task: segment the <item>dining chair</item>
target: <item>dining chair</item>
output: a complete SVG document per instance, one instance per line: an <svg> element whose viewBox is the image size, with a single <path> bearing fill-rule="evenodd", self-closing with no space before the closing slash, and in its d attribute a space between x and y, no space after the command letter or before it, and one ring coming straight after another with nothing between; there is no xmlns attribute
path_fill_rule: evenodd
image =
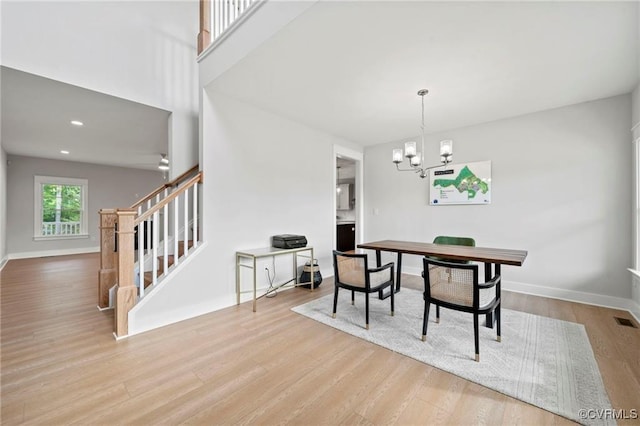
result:
<svg viewBox="0 0 640 426"><path fill-rule="evenodd" d="M440 236L436 236L433 241L434 244L451 245L455 245L475 247L475 240L470 237ZM471 262L466 260L453 259L449 259L432 256L428 257L435 260L448 261L452 263L464 264L468 264ZM439 322L440 312L440 307L436 304L436 321ZM424 272L423 275L424 278Z"/></svg>
<svg viewBox="0 0 640 426"><path fill-rule="evenodd" d="M468 237L442 236L436 236L433 241L434 244L451 245L455 245L475 247L475 239ZM453 259L444 259L436 257L431 257L432 259L439 260L445 260L449 261L453 263L469 263L469 261Z"/></svg>
<svg viewBox="0 0 640 426"><path fill-rule="evenodd" d="M343 288L351 291L351 303L354 304L355 300L355 292L360 292L365 293L365 307L366 329L369 329L369 297L370 293L377 292L387 287L391 287L391 316L394 316L394 263L390 262L380 267L373 268L369 268L367 254L346 253L334 250L333 255L334 277L335 288L334 292L333 313L333 318L336 318L337 305L339 288Z"/></svg>
<svg viewBox="0 0 640 426"><path fill-rule="evenodd" d="M439 307L472 313L473 317L475 352L475 360L479 362L479 315L494 312L497 320L497 341L501 342L501 320L500 316L501 302L501 275L496 275L486 283L479 283L478 276L478 264L462 264L449 261L435 260L425 256L423 260L424 294L424 308L422 340L426 341L430 303L436 304L436 322L439 322Z"/></svg>

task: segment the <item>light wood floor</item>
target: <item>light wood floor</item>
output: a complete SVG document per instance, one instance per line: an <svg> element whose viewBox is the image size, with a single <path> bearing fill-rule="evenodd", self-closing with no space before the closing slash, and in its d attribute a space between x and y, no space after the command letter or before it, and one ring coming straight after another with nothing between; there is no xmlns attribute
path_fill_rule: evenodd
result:
<svg viewBox="0 0 640 426"><path fill-rule="evenodd" d="M258 302L258 313L252 313L250 304L244 304L117 342L112 337L113 312L96 310L98 255L84 255L10 261L1 273L1 424L224 424L487 424L569 424L567 420L416 361L341 332L289 311L291 307L332 291L332 280L328 278L314 294L302 289L289 290ZM506 292L503 305L508 308L585 324L610 398L615 408L640 410L640 330L616 325L612 316L631 318L627 312ZM419 279L406 275L405 285L420 289Z"/></svg>

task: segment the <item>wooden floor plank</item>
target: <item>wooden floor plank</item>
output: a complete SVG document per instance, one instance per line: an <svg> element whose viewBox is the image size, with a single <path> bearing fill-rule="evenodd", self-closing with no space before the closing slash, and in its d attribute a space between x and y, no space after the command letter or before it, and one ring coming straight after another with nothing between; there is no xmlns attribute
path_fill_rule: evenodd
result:
<svg viewBox="0 0 640 426"><path fill-rule="evenodd" d="M315 292L297 288L279 292L275 298L262 298L254 314L249 302L120 341L113 340L113 312L96 310L98 254L11 260L0 275L0 418L2 425L27 424L106 424L113 418L124 424L332 424L361 425L382 424L568 424L568 420L293 313L289 308L332 292L332 281L329 277ZM640 408L640 330L619 326L613 316L629 317L628 312L504 291L503 304L507 308L584 324L613 407L628 410ZM421 289L423 284L420 277L403 275L403 286Z"/></svg>

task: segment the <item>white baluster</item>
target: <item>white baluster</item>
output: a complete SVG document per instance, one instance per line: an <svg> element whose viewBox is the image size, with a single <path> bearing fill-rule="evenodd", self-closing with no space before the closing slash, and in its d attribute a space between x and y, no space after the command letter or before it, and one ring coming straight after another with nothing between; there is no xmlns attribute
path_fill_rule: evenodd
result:
<svg viewBox="0 0 640 426"><path fill-rule="evenodd" d="M227 0L223 0L223 31L226 31L228 27L229 23L229 7L228 2Z"/></svg>
<svg viewBox="0 0 640 426"><path fill-rule="evenodd" d="M163 217L163 274L167 275L168 263L168 204L164 204L163 211L164 212Z"/></svg>
<svg viewBox="0 0 640 426"><path fill-rule="evenodd" d="M213 5L213 13L214 17L212 22L214 27L213 30L214 34L213 39L214 41L220 34L220 1L218 0L214 0Z"/></svg>
<svg viewBox="0 0 640 426"><path fill-rule="evenodd" d="M196 181L193 186L193 212L192 216L193 226L193 232L192 236L193 240L193 248L197 247L199 238L198 235L198 184Z"/></svg>
<svg viewBox="0 0 640 426"><path fill-rule="evenodd" d="M147 228L145 232L146 236L147 246L147 253L149 252L148 251L151 246L152 231L151 227L152 225L150 220L149 220L145 222L147 224ZM147 203L147 212L151 207L151 199L149 199Z"/></svg>
<svg viewBox="0 0 640 426"><path fill-rule="evenodd" d="M178 230L179 224L179 202L178 204L179 197L177 197L173 200L174 208L173 227L174 233L173 238L174 236L174 266L177 266L179 262L179 254L178 250L179 246L178 241L179 243L179 228Z"/></svg>
<svg viewBox="0 0 640 426"><path fill-rule="evenodd" d="M144 239L144 227L145 221L138 223L138 270L139 290L140 298L144 297L144 251L143 247Z"/></svg>
<svg viewBox="0 0 640 426"><path fill-rule="evenodd" d="M188 243L189 237L188 232L189 226L188 207L189 209L188 196L189 190L187 187L184 192L184 221L183 219L184 225L184 229L183 234L184 238L183 241L183 245L184 253L185 257L188 256Z"/></svg>
<svg viewBox="0 0 640 426"><path fill-rule="evenodd" d="M158 256L157 251L158 241L159 225L158 227L159 219L159 212L160 211L156 210L153 215L152 228L156 228L152 233L152 284L154 287L157 281L158 271Z"/></svg>

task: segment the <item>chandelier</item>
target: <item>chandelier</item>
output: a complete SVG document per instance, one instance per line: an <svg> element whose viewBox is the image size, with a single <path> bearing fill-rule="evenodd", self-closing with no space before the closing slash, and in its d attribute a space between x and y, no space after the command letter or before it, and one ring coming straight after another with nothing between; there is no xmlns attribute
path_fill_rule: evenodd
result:
<svg viewBox="0 0 640 426"><path fill-rule="evenodd" d="M442 164L428 167L424 167L425 149L425 139L424 135L425 131L424 122L424 96L428 93L428 89L423 89L416 92L422 99L422 122L421 129L422 137L421 152L416 152L416 141L405 142L404 153L402 148L393 149L393 163L395 163L398 171L410 171L415 173L419 173L420 178L424 178L428 176L428 170L446 165L452 161L453 140L444 140L440 142L440 160ZM410 168L400 168L400 164L404 162L403 157L407 157Z"/></svg>

